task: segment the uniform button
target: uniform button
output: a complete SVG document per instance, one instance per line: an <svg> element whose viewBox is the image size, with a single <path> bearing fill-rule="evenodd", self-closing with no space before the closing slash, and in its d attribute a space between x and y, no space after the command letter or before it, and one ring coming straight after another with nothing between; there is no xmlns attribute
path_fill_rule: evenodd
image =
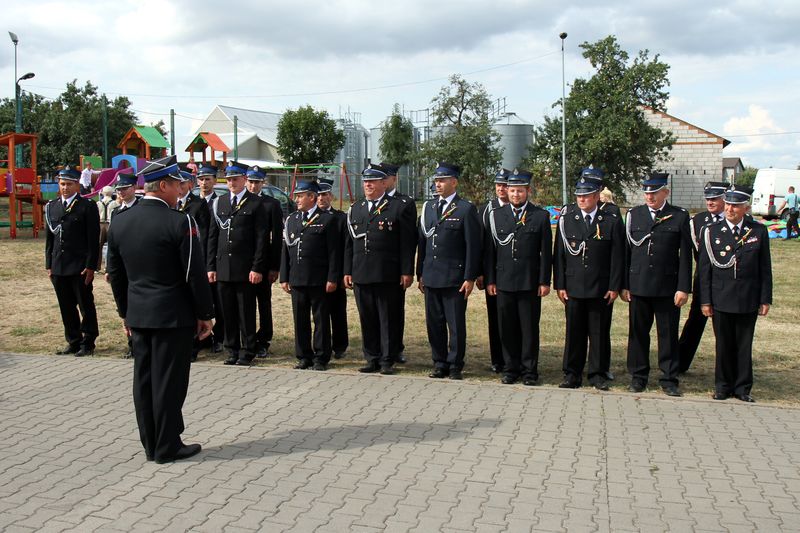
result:
<svg viewBox="0 0 800 533"><path fill-rule="evenodd" d="M227 254L230 256L232 256L232 253Z"/></svg>

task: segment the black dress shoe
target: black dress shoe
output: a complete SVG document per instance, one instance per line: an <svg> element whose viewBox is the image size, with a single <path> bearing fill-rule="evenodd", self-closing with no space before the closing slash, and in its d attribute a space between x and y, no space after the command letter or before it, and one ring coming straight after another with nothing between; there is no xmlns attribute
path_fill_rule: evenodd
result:
<svg viewBox="0 0 800 533"><path fill-rule="evenodd" d="M628 388L629 392L639 393L643 392L646 388L646 383L643 382L639 380L632 380Z"/></svg>
<svg viewBox="0 0 800 533"><path fill-rule="evenodd" d="M394 368L389 365L385 365L380 367L380 374L383 375L394 375L396 372Z"/></svg>
<svg viewBox="0 0 800 533"><path fill-rule="evenodd" d="M449 372L446 369L440 368L434 368L432 372L429 375L430 378L439 379L446 378Z"/></svg>
<svg viewBox="0 0 800 533"><path fill-rule="evenodd" d="M327 371L328 367L326 363L320 362L314 363L313 370L318 371Z"/></svg>
<svg viewBox="0 0 800 533"><path fill-rule="evenodd" d="M314 365L313 364L310 360L300 360L294 367L294 369L303 370L310 368Z"/></svg>
<svg viewBox="0 0 800 533"><path fill-rule="evenodd" d="M731 395L725 392L715 391L713 395L713 399L716 400L727 400L730 396Z"/></svg>
<svg viewBox="0 0 800 533"><path fill-rule="evenodd" d="M615 378L612 372L608 371L604 373L603 378L604 376L607 381L613 381Z"/></svg>
<svg viewBox="0 0 800 533"><path fill-rule="evenodd" d="M234 363L238 366L251 366L252 364L253 359L242 358L238 358L236 362Z"/></svg>
<svg viewBox="0 0 800 533"><path fill-rule="evenodd" d="M662 386L662 391L667 395L671 397L678 397L683 396L679 390L677 385L673 384L667 384Z"/></svg>
<svg viewBox="0 0 800 533"><path fill-rule="evenodd" d="M375 373L380 371L380 366L372 364L369 364L365 366L360 368L359 367L359 372L362 373Z"/></svg>
<svg viewBox="0 0 800 533"><path fill-rule="evenodd" d="M71 355L77 353L81 349L79 345L74 347L70 345L68 345L64 348L56 351L55 354L58 355Z"/></svg>
<svg viewBox="0 0 800 533"><path fill-rule="evenodd" d="M267 356L267 349L262 347L263 348L258 348L256 352L255 357L260 358L266 358Z"/></svg>
<svg viewBox="0 0 800 533"><path fill-rule="evenodd" d="M212 353L218 353L222 352L224 348L222 344L223 343L214 342L212 348Z"/></svg>
<svg viewBox="0 0 800 533"><path fill-rule="evenodd" d="M518 379L516 376L509 375L505 375L501 378L501 382L502 384L506 384L508 385L516 383Z"/></svg>
<svg viewBox="0 0 800 533"><path fill-rule="evenodd" d="M528 386L537 386L538 384L538 378L525 378L523 381L523 385Z"/></svg>
<svg viewBox="0 0 800 533"><path fill-rule="evenodd" d="M93 349L82 347L81 349L74 354L76 358L77 357L92 356L93 354Z"/></svg>
<svg viewBox="0 0 800 533"><path fill-rule="evenodd" d="M454 380L463 380L463 375L461 370L451 370L449 374L449 379Z"/></svg>
<svg viewBox="0 0 800 533"><path fill-rule="evenodd" d="M747 394L736 394L735 396L738 400L749 403L755 403L755 400L751 395Z"/></svg>
<svg viewBox="0 0 800 533"><path fill-rule="evenodd" d="M201 444L188 444L190 445L185 445L179 449L173 457L156 459L155 462L158 464L163 464L171 462L188 458L193 456L197 454L201 451Z"/></svg>
<svg viewBox="0 0 800 533"><path fill-rule="evenodd" d="M234 365L237 363L238 359L238 355L230 355L224 362L225 365Z"/></svg>
<svg viewBox="0 0 800 533"><path fill-rule="evenodd" d="M397 355L395 359L395 363L400 364L406 364L407 360L404 355L405 354L401 353Z"/></svg>
<svg viewBox="0 0 800 533"><path fill-rule="evenodd" d="M499 374L503 372L503 370L502 366L498 365L491 365L491 371L496 374Z"/></svg>
<svg viewBox="0 0 800 533"><path fill-rule="evenodd" d="M333 357L333 358L337 360L342 359L345 355L345 351L340 351L342 352L334 352Z"/></svg>
<svg viewBox="0 0 800 533"><path fill-rule="evenodd" d="M595 389L601 391L608 391L609 389L609 385L607 381L603 379L598 379L592 384Z"/></svg>
<svg viewBox="0 0 800 533"><path fill-rule="evenodd" d="M559 388L570 389L575 389L580 387L581 383L572 375L568 375L560 385L559 383Z"/></svg>
<svg viewBox="0 0 800 533"><path fill-rule="evenodd" d="M133 355L131 351L129 350L122 356L124 360L125 359L129 359L133 358Z"/></svg>

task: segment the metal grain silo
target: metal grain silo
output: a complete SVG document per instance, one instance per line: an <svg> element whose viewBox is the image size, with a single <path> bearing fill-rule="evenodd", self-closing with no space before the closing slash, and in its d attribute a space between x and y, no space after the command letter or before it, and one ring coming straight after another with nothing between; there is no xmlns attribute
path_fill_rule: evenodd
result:
<svg viewBox="0 0 800 533"><path fill-rule="evenodd" d="M523 158L527 156L529 147L533 141L533 125L529 123L514 113L508 111L496 121L493 126L494 130L501 136L497 145L503 149L502 160L502 167L509 169L513 169L518 166Z"/></svg>

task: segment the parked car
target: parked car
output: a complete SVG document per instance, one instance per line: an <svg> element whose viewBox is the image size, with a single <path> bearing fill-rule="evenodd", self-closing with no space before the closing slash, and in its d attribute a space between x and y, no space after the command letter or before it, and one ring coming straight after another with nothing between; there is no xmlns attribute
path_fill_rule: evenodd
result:
<svg viewBox="0 0 800 533"><path fill-rule="evenodd" d="M800 190L800 170L765 168L758 170L753 184L752 215L759 215L766 219L780 218L788 219L788 208L779 214L776 209L781 205L789 187L794 186L796 190Z"/></svg>
<svg viewBox="0 0 800 533"><path fill-rule="evenodd" d="M266 184L262 189L262 193L270 196L276 199L280 202L284 220L293 212L297 209L295 202L289 197L289 195L277 187L272 185ZM225 184L214 184L214 190L218 196L228 194L229 190ZM199 187L195 187L192 193L199 197Z"/></svg>

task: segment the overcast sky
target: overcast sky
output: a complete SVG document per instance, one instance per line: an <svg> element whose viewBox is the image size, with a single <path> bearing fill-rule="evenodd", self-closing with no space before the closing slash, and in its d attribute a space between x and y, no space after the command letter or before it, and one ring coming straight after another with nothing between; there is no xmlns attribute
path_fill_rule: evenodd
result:
<svg viewBox="0 0 800 533"><path fill-rule="evenodd" d="M91 81L109 95L127 94L142 123L167 120L170 107L179 114L175 134L188 136L216 103L275 112L307 104L326 109L336 118L348 110L360 113L364 127L374 128L398 103L408 109L425 109L451 73L482 83L494 98L506 97L507 108L533 124L558 111L551 106L561 95L560 31L568 32L565 49L567 81L592 74L577 45L613 34L631 55L645 47L671 65L668 113L732 140L724 155L742 157L746 165L794 168L800 161L800 1L609 1L603 2L402 0L393 2L350 0L271 2L255 0L141 0L45 2L34 0L11 0L2 7L4 24L19 36L19 76L32 70L37 75L22 86L50 98L60 93L69 80ZM0 97L13 97L14 48L9 38L0 51Z"/></svg>

